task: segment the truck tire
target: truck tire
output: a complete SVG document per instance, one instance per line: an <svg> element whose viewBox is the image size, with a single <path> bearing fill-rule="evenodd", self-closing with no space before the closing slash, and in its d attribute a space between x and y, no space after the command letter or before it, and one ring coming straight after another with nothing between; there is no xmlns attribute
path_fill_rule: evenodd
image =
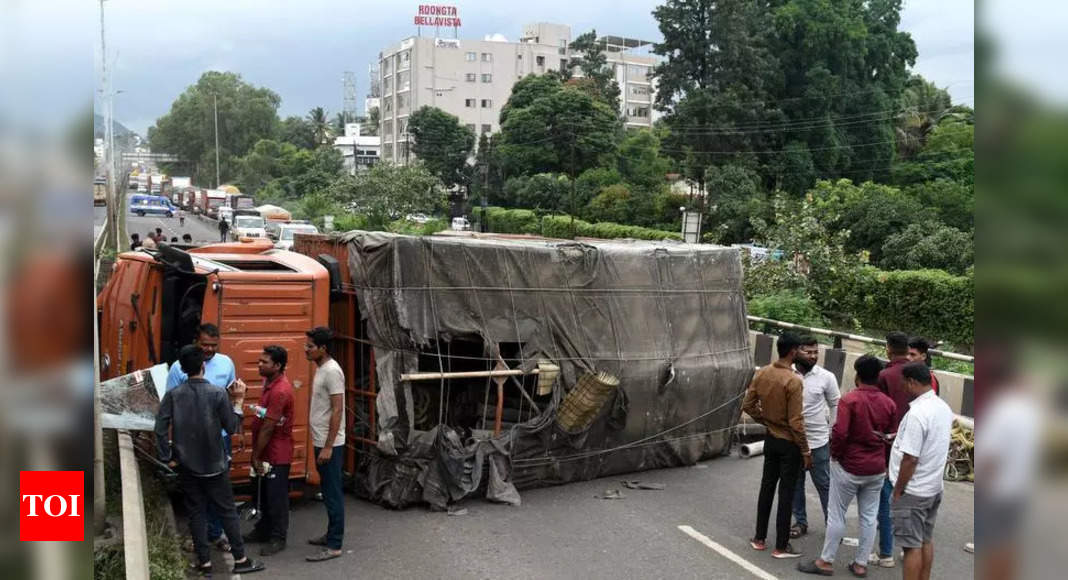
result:
<svg viewBox="0 0 1068 580"><path fill-rule="evenodd" d="M145 212L140 210L139 209L136 213L139 217L143 217L145 216Z"/></svg>
<svg viewBox="0 0 1068 580"><path fill-rule="evenodd" d="M173 212L167 212L166 217L171 218L175 217L174 216Z"/></svg>

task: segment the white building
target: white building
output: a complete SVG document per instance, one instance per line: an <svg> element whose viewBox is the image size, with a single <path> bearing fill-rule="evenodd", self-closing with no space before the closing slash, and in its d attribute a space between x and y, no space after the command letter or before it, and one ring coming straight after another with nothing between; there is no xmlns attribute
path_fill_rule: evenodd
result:
<svg viewBox="0 0 1068 580"><path fill-rule="evenodd" d="M481 40L423 37L410 37L382 51L378 65L381 82L380 127L383 160L403 164L410 158L407 122L412 112L424 106L436 107L456 116L477 135L499 131L499 110L509 99L514 82L526 76L566 68L569 60L568 45L571 40L570 26L548 23L526 24L518 43L503 41L499 38ZM621 112L628 127L651 126L655 118L651 105L653 90L649 77L655 58L627 53L627 49L650 45L646 42L607 36L604 41L608 62L615 67L621 90Z"/></svg>
<svg viewBox="0 0 1068 580"><path fill-rule="evenodd" d="M360 135L360 123L346 123L344 135L335 138L334 146L343 156L345 170L352 176L358 171L365 170L380 160L381 140L379 136L370 136Z"/></svg>

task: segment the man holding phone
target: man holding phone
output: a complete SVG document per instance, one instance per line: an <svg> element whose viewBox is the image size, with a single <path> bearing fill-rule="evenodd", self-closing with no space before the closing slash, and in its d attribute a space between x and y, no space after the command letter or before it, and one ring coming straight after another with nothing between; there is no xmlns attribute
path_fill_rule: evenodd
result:
<svg viewBox="0 0 1068 580"><path fill-rule="evenodd" d="M245 384L236 377L236 370L233 361L226 355L218 352L220 333L216 324L204 323L197 327L197 337L193 344L202 350L204 361L204 379L213 386L229 391L237 382L239 391L244 392ZM224 537L222 523L212 504L207 503L208 540L221 551L230 552L229 539ZM169 370L166 386L168 392L187 381L188 377L177 360ZM232 456L231 436L235 433L228 433L225 430L221 432L228 469ZM240 430L240 422L236 429Z"/></svg>

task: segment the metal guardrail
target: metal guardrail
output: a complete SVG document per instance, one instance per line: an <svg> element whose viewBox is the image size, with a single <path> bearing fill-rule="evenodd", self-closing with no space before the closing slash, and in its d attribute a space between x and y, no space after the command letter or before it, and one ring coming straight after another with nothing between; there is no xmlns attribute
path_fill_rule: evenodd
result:
<svg viewBox="0 0 1068 580"><path fill-rule="evenodd" d="M855 334L785 322L750 315L746 318L751 322L767 324L781 328L803 331L809 333L829 336L834 339L834 348L842 348L842 339L858 342L886 346L885 340ZM932 348L928 352L933 356L940 356L946 358L965 362L974 363L974 357L967 355Z"/></svg>
<svg viewBox="0 0 1068 580"><path fill-rule="evenodd" d="M120 466L124 555L126 578L130 580L148 580L150 576L149 572L148 541L146 529L146 521L140 475L131 436L127 430L117 431Z"/></svg>

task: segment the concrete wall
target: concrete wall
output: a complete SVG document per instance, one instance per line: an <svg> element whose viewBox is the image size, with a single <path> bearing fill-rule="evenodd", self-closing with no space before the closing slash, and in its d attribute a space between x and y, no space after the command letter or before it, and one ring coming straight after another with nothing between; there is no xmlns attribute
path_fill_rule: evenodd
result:
<svg viewBox="0 0 1068 580"><path fill-rule="evenodd" d="M843 395L854 388L854 376L853 365L858 358L867 352L864 344L844 340L843 349L838 350L820 344L819 364L832 371L838 378ZM974 382L973 377L951 372L936 370L934 373L939 383L939 396L948 403L955 413L968 417L974 417ZM768 364L775 358L775 345L776 337L750 330L750 345L753 350L755 364L761 366Z"/></svg>

